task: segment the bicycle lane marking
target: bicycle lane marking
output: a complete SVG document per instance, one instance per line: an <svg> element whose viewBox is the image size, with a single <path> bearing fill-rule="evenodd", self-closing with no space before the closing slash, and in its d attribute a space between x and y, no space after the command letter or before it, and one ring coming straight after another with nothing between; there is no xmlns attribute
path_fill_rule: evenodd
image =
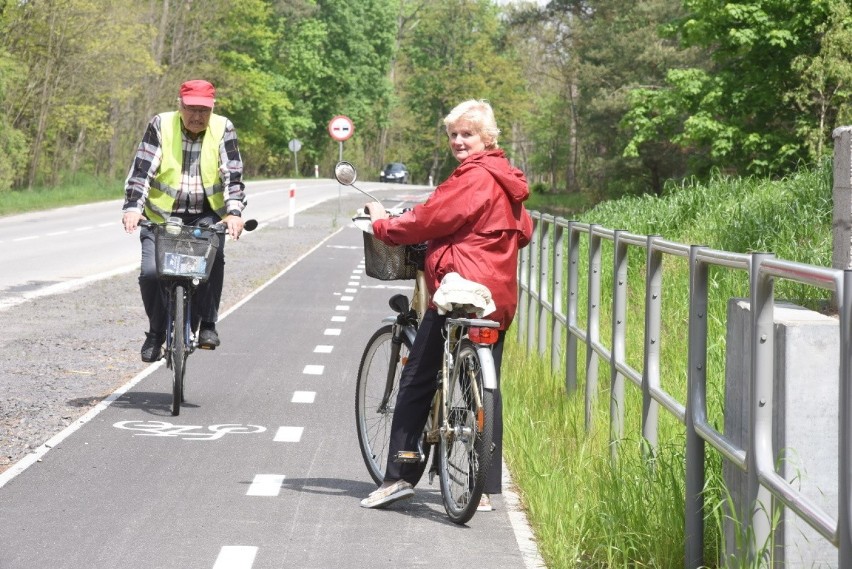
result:
<svg viewBox="0 0 852 569"><path fill-rule="evenodd" d="M44 455L86 424L91 421L118 399L159 368L164 365L164 359L151 364L144 370L110 394L88 412L0 474L0 488L19 475L33 464L41 461ZM220 314L219 321L223 320L270 286L342 231L345 227L341 228L326 237L263 284Z"/></svg>

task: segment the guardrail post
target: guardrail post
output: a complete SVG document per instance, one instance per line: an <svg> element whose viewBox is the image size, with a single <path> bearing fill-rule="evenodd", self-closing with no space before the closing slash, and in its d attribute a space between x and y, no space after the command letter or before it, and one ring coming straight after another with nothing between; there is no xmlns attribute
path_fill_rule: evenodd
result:
<svg viewBox="0 0 852 569"><path fill-rule="evenodd" d="M852 126L844 126L835 129L832 134L834 141L833 174L833 215L832 232L833 244L832 267L842 270L852 269ZM838 308L838 303L835 297L834 302L834 309Z"/></svg>
<svg viewBox="0 0 852 569"><path fill-rule="evenodd" d="M689 290L687 400L685 417L686 431L685 527L685 568L690 569L697 569L704 566L704 519L705 443L696 429L696 423L703 423L705 408L707 324L707 266L698 260L698 253L701 247L694 245L690 247L689 266L690 279Z"/></svg>
<svg viewBox="0 0 852 569"><path fill-rule="evenodd" d="M651 397L651 388L660 388L659 362L660 352L662 277L662 253L654 249L659 236L647 236L646 255L645 319L645 328L643 352L642 404L642 431L645 444L642 449L650 456L655 455L658 444L658 429L659 403Z"/></svg>
<svg viewBox="0 0 852 569"><path fill-rule="evenodd" d="M555 374L559 370L560 356L560 350L562 343L562 324L556 314L564 314L564 305L562 285L563 261L563 227L554 220L552 259L552 271L551 284L553 299L553 312L551 320L551 371Z"/></svg>
<svg viewBox="0 0 852 569"><path fill-rule="evenodd" d="M530 253L529 258L529 295L528 299L529 303L527 315L527 353L530 353L536 340L536 327L538 319L538 315L541 309L540 302L541 303L539 281L540 279L539 266L541 224L541 214L537 213L531 216L534 224L533 229L532 240L529 246Z"/></svg>
<svg viewBox="0 0 852 569"><path fill-rule="evenodd" d="M539 293L539 300L537 304L538 318L538 354L543 355L547 349L548 323L548 313L545 308L549 303L552 308L552 302L549 302L550 294L548 276L548 262L550 258L550 231L552 223L552 216L542 216L540 221L539 250L539 269L538 273Z"/></svg>
<svg viewBox="0 0 852 569"><path fill-rule="evenodd" d="M750 403L749 412L749 446L746 450L748 474L748 496L751 506L751 515L744 522L749 550L749 559L754 562L766 563L772 554L770 540L772 517L772 496L770 491L760 484L760 469L773 470L772 430L774 358L774 278L761 275L761 263L775 255L764 253L752 253L751 258L750 281L750 298L752 314ZM762 457L769 457L769 463L764 465Z"/></svg>
<svg viewBox="0 0 852 569"><path fill-rule="evenodd" d="M585 400L585 423L586 431L591 432L593 425L593 409L597 394L598 386L598 355L594 348L599 342L600 323L601 269L601 237L594 232L597 225L589 225L588 300L586 346L586 377Z"/></svg>
<svg viewBox="0 0 852 569"><path fill-rule="evenodd" d="M618 446L624 435L624 416L625 378L618 368L619 363L625 362L625 351L626 317L628 265L627 260L627 246L621 239L624 230L615 230L613 244L613 289L612 294L613 302L612 309L610 373L611 394L610 401L610 447L611 459L614 463L618 457Z"/></svg>
<svg viewBox="0 0 852 569"><path fill-rule="evenodd" d="M580 239L574 221L568 223L568 281L567 286L568 290L566 344L566 370L565 383L566 393L570 395L576 392L578 384L578 338L572 331L577 329L579 264L579 253Z"/></svg>
<svg viewBox="0 0 852 569"><path fill-rule="evenodd" d="M837 295L840 311L839 422L838 493L838 567L852 567L852 481L849 476L852 471L852 345L852 274L852 270L844 270L842 295Z"/></svg>

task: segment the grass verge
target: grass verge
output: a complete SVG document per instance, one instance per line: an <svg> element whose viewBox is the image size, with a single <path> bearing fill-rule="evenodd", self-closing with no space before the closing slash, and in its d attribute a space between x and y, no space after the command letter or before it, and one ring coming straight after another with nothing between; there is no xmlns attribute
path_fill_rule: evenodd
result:
<svg viewBox="0 0 852 569"><path fill-rule="evenodd" d="M658 453L649 464L643 457L640 425L641 403L639 391L628 380L624 434L618 445L618 460L611 460L609 413L609 367L601 360L590 426L587 430L582 368L576 392L567 393L563 373L551 374L549 353L541 356L517 342L507 342L506 359L514 364L504 367L501 385L505 399L506 459L518 485L542 555L549 568L682 568L684 556L684 429L678 420L661 410ZM688 184L670 189L661 197L628 198L601 204L577 219L643 235L658 234L667 240L741 253L759 251L774 252L778 258L831 267L831 165L827 164L780 181L718 178L707 184ZM686 319L688 314L689 274L687 265L674 263L665 271L660 366L663 389L685 402L687 358ZM748 276L722 270L712 272L708 316L708 418L719 431L723 430L726 304L729 298L748 296ZM718 454L708 446L706 482L705 558L710 568L721 565L721 510L726 496ZM629 290L627 358L632 368L642 370L642 330L644 290ZM824 290L784 282L776 284L776 298L818 306L828 298ZM631 283L644 281L644 256L629 258ZM612 277L611 257L604 252L602 289ZM609 338L608 314L601 314L601 339Z"/></svg>

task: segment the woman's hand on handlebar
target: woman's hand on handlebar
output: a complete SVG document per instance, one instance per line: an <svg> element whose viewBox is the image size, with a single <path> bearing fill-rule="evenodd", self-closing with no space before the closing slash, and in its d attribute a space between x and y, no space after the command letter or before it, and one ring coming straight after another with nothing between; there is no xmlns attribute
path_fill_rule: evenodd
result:
<svg viewBox="0 0 852 569"><path fill-rule="evenodd" d="M142 214L136 212L128 211L123 214L122 223L127 234L129 234L134 232L139 225L140 220L143 218Z"/></svg>
<svg viewBox="0 0 852 569"><path fill-rule="evenodd" d="M371 222L375 222L376 220L389 218L389 216L383 205L379 202L371 202L365 205L365 212L369 214L371 219Z"/></svg>

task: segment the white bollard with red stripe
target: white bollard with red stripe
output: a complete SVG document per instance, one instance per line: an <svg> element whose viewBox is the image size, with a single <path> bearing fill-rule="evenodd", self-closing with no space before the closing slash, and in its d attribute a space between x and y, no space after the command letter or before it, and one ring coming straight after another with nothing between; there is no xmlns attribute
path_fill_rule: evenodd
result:
<svg viewBox="0 0 852 569"><path fill-rule="evenodd" d="M295 205L295 184L291 184L289 192L289 216L288 227L294 227Z"/></svg>

